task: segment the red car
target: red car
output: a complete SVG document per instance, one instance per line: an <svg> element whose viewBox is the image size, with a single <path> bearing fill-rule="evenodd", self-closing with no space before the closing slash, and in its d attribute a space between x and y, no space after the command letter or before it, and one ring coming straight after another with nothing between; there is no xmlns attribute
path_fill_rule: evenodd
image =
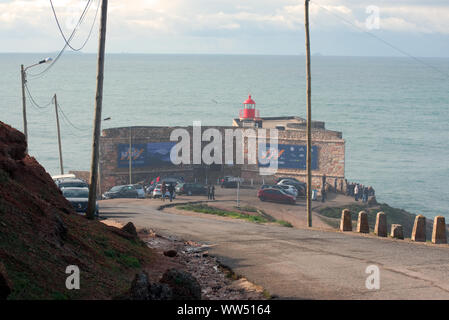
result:
<svg viewBox="0 0 449 320"><path fill-rule="evenodd" d="M272 188L269 188L265 189L260 189L258 192L258 198L262 201L270 201L284 203L294 204L296 203L296 199L292 196L288 194L281 190Z"/></svg>

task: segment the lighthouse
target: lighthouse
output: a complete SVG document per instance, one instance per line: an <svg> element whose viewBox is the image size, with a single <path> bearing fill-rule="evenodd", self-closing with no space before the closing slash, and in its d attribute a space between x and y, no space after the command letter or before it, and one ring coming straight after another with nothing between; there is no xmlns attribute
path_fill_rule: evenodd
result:
<svg viewBox="0 0 449 320"><path fill-rule="evenodd" d="M243 109L240 110L239 115L239 119L247 126L252 126L256 125L256 124L260 118L259 115L259 110L256 109L256 102L252 99L251 95L249 95L247 101L246 99L243 103Z"/></svg>

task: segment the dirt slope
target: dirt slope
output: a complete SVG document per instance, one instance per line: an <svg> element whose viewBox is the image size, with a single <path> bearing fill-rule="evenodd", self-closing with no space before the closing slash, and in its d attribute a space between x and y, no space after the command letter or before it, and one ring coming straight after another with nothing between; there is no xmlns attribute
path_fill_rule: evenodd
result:
<svg viewBox="0 0 449 320"><path fill-rule="evenodd" d="M0 298L17 299L108 299L119 295L128 289L136 272L142 269L148 269L157 260L153 251L147 247L139 240L131 237L119 229L105 225L96 221L89 221L73 212L70 203L67 202L42 166L33 158L25 155L26 142L23 134L0 121ZM81 276L80 290L67 290L65 283L68 276L65 272L68 265L76 265L80 268Z"/></svg>

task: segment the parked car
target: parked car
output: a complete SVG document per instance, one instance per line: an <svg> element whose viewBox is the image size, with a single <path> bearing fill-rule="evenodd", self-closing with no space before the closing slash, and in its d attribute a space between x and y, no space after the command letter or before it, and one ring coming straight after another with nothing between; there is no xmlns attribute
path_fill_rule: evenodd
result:
<svg viewBox="0 0 449 320"><path fill-rule="evenodd" d="M87 209L89 193L89 189L87 188L81 188L75 187L65 188L65 187L61 189L62 192L64 197L70 202L77 213L86 213ZM96 203L96 208L95 215L98 216L99 214L99 210L98 203Z"/></svg>
<svg viewBox="0 0 449 320"><path fill-rule="evenodd" d="M279 177L276 181L276 183L280 182L282 180L291 180L297 183L302 183L302 182L293 177Z"/></svg>
<svg viewBox="0 0 449 320"><path fill-rule="evenodd" d="M134 187L135 187L137 192L137 196L139 199L143 199L146 198L146 194L144 189L142 185L140 184L135 184Z"/></svg>
<svg viewBox="0 0 449 320"><path fill-rule="evenodd" d="M281 189L288 194L294 196L295 198L298 197L298 191L294 186L290 185L282 184L277 185L277 187Z"/></svg>
<svg viewBox="0 0 449 320"><path fill-rule="evenodd" d="M178 184L175 188L176 193L180 194L193 195L206 195L207 193L207 189L203 184L197 183L180 183L182 184Z"/></svg>
<svg viewBox="0 0 449 320"><path fill-rule="evenodd" d="M161 184L162 182L166 182L166 184L174 184L183 183L185 178L176 176L174 177L165 177L163 178L159 177L159 182L157 178L152 179L149 183L145 184L145 189L147 193L147 194L151 195L153 191L157 184Z"/></svg>
<svg viewBox="0 0 449 320"><path fill-rule="evenodd" d="M296 202L295 197L292 197L294 196L288 194L282 190L273 188L268 188L266 189L260 189L258 192L258 198L262 201L270 201L282 203L295 204Z"/></svg>
<svg viewBox="0 0 449 320"><path fill-rule="evenodd" d="M89 186L87 182L81 179L75 178L61 178L63 179L59 179L55 180L56 185L61 189L64 188L89 188Z"/></svg>
<svg viewBox="0 0 449 320"><path fill-rule="evenodd" d="M162 195L162 184L157 184L154 189L151 195L154 198L160 198ZM165 193L165 197L168 198L170 197L170 192L169 194L168 188L169 184L167 184L166 192ZM176 197L176 192L174 192L173 197L174 200Z"/></svg>
<svg viewBox="0 0 449 320"><path fill-rule="evenodd" d="M241 184L243 181L243 179L238 177L229 176L225 176L220 182L222 188L237 188L239 182Z"/></svg>
<svg viewBox="0 0 449 320"><path fill-rule="evenodd" d="M298 192L298 195L305 195L306 193L306 183L300 182L290 179L283 179L278 182L277 185L288 185L292 186L296 188Z"/></svg>
<svg viewBox="0 0 449 320"><path fill-rule="evenodd" d="M109 191L105 192L102 196L103 199L125 198L138 198L138 193L134 185L119 185L121 186L116 186L112 187Z"/></svg>

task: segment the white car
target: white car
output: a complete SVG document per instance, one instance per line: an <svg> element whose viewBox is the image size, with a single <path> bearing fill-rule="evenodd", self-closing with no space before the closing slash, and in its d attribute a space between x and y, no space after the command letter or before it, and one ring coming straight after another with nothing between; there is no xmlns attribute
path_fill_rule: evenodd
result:
<svg viewBox="0 0 449 320"><path fill-rule="evenodd" d="M146 194L144 189L142 185L138 184L134 185L134 186L137 192L137 197L140 199L144 199L146 198Z"/></svg>
<svg viewBox="0 0 449 320"><path fill-rule="evenodd" d="M162 190L161 192L162 184L157 184L152 193L152 197L155 198L160 198L162 195ZM170 194L168 190L168 186L166 189L165 197L169 199L170 195ZM173 199L177 198L176 197L176 192L173 192Z"/></svg>
<svg viewBox="0 0 449 320"><path fill-rule="evenodd" d="M298 195L298 191L295 187L290 185L280 184L278 182L277 186L279 187L288 194L294 196L296 198Z"/></svg>

